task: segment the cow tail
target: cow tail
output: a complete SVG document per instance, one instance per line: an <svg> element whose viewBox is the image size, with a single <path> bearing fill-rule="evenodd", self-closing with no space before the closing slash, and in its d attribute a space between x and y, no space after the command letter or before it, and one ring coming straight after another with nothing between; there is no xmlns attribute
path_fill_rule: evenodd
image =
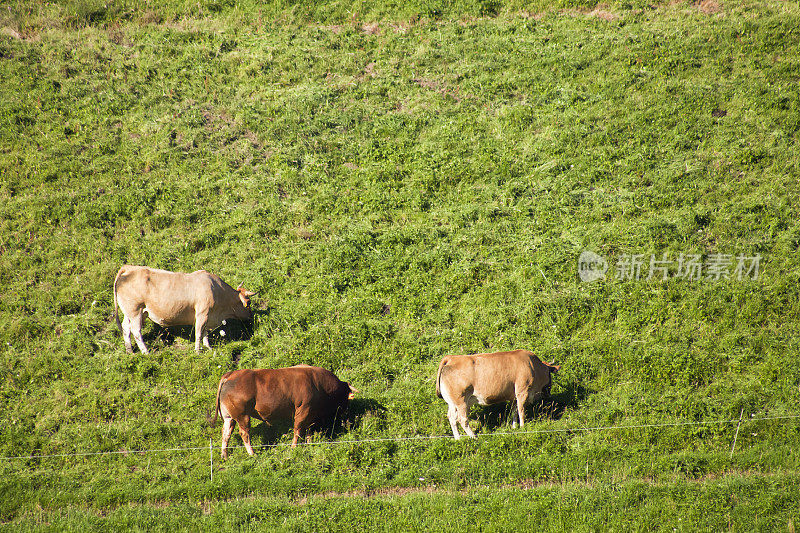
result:
<svg viewBox="0 0 800 533"><path fill-rule="evenodd" d="M115 277L113 287L113 298L114 318L120 332L124 335L118 312L117 284L123 272L123 269L120 270Z"/></svg>
<svg viewBox="0 0 800 533"><path fill-rule="evenodd" d="M220 403L220 398L222 385L227 381L227 377L223 376L220 380L216 396L216 400L214 416L210 424L212 428L214 427L218 416L221 416Z"/></svg>
<svg viewBox="0 0 800 533"><path fill-rule="evenodd" d="M437 397L442 398L440 382L441 380L441 374L444 367L449 361L448 357L443 358L438 367L437 373L436 384L436 393Z"/></svg>

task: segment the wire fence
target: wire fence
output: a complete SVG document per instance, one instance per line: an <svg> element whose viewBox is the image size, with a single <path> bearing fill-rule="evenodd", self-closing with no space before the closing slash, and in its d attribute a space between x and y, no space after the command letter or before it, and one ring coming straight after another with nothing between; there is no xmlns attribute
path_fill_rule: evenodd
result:
<svg viewBox="0 0 800 533"><path fill-rule="evenodd" d="M773 417L723 419L702 421L685 421L645 424L594 426L580 426L564 428L547 428L526 430L504 431L477 434L476 439L484 439L502 436L519 436L537 434L569 433L647 429L656 429L685 426L699 426L740 424L744 422L755 422L800 419L800 414L772 416ZM112 455L143 455L153 453L160 453L208 450L209 446L182 447L105 451L94 451L52 454L7 456L0 456L0 460L24 460ZM413 435L406 436L353 440L328 440L299 444L303 446L322 446L355 445L373 443L392 442L427 441L446 439L454 439L453 435ZM266 448L289 447L289 443L275 443L269 444L252 445L253 448ZM235 449L244 448L243 444L238 446L229 446L229 449Z"/></svg>

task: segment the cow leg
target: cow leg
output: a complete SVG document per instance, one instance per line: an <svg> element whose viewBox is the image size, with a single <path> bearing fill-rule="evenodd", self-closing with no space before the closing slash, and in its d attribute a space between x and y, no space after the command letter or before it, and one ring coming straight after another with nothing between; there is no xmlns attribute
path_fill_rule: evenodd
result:
<svg viewBox="0 0 800 533"><path fill-rule="evenodd" d="M252 456L254 455L254 451L251 445L249 432L250 428L250 417L245 415L239 421L239 431L245 447L249 455Z"/></svg>
<svg viewBox="0 0 800 533"><path fill-rule="evenodd" d="M234 419L225 417L227 418L223 418L222 438L221 449L221 453L222 459L227 459L228 453L227 449L229 441L236 423Z"/></svg>
<svg viewBox="0 0 800 533"><path fill-rule="evenodd" d="M142 335L142 331L144 314L141 310L131 318L129 322L130 331L132 333L136 343L140 350L144 354L148 354L149 352L145 344ZM129 341L126 346L130 346Z"/></svg>
<svg viewBox="0 0 800 533"><path fill-rule="evenodd" d="M302 435L305 434L304 428L300 427L296 423L293 430L293 438L291 446L292 448L296 448L298 442ZM310 444L310 435L306 435L306 439Z"/></svg>
<svg viewBox="0 0 800 533"><path fill-rule="evenodd" d="M133 352L130 336L131 332L130 321L127 315L123 314L123 318L120 324L121 326L123 339L125 344L126 350L129 354Z"/></svg>
<svg viewBox="0 0 800 533"><path fill-rule="evenodd" d="M292 444L292 448L296 447L299 439L305 435L307 442L310 442L310 437L307 433L311 413L310 413L309 409L304 406L296 407L294 418L294 434Z"/></svg>
<svg viewBox="0 0 800 533"><path fill-rule="evenodd" d="M469 437L475 438L475 434L471 429L469 425L468 414L469 406L465 403L456 407L457 415L458 420L464 430Z"/></svg>
<svg viewBox="0 0 800 533"><path fill-rule="evenodd" d="M521 427L520 424L519 408L520 402L516 397L510 406L511 412L510 411L511 421L511 427L514 428ZM524 418L524 412L523 415Z"/></svg>
<svg viewBox="0 0 800 533"><path fill-rule="evenodd" d="M517 412L519 423L520 428L524 427L525 410L525 406L528 396L528 391L518 391L516 394L516 402Z"/></svg>
<svg viewBox="0 0 800 533"><path fill-rule="evenodd" d="M207 314L196 314L195 325L195 350L199 353L201 349L201 339L206 347L210 349L210 346L208 340L208 333L205 329L207 320Z"/></svg>
<svg viewBox="0 0 800 533"><path fill-rule="evenodd" d="M459 440L460 436L457 427L457 411L454 405L448 404L448 418L455 440Z"/></svg>

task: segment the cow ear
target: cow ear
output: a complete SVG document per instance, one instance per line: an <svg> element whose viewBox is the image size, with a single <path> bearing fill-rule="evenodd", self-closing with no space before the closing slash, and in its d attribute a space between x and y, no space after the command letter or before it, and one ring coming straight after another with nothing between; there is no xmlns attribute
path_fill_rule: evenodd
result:
<svg viewBox="0 0 800 533"><path fill-rule="evenodd" d="M242 305L246 308L248 307L250 302L242 290L238 291L240 301Z"/></svg>
<svg viewBox="0 0 800 533"><path fill-rule="evenodd" d="M244 289L243 291L243 295L246 297L251 297L256 295L258 293Z"/></svg>
<svg viewBox="0 0 800 533"><path fill-rule="evenodd" d="M551 373L556 373L560 370L561 366L562 365L551 365L550 368Z"/></svg>
<svg viewBox="0 0 800 533"><path fill-rule="evenodd" d="M360 392L352 386L353 385L348 384L350 391L348 395L348 399L351 400L355 398L355 394Z"/></svg>

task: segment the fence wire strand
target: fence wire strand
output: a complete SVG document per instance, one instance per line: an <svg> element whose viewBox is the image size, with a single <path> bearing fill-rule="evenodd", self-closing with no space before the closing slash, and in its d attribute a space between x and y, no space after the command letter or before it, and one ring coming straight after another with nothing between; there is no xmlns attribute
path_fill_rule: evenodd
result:
<svg viewBox="0 0 800 533"><path fill-rule="evenodd" d="M668 422L668 423L601 426L590 426L563 428L541 429L483 433L477 434L476 438L481 439L498 436L516 436L536 434L571 433L614 430L653 429L672 427L739 423L744 421L738 418L725 420ZM142 455L153 453L206 450L206 446L150 449L82 452L38 455L0 456L0 460L61 458L72 457L85 457L107 455ZM414 435L412 436L354 440L342 440L320 441L300 444L304 446L319 446L352 445L369 443L392 442L427 441L441 439L454 439L453 435ZM768 417L744 419L748 422L800 419L800 414ZM287 443L251 445L254 448L274 448L291 446ZM229 446L229 449L242 449L243 445Z"/></svg>

